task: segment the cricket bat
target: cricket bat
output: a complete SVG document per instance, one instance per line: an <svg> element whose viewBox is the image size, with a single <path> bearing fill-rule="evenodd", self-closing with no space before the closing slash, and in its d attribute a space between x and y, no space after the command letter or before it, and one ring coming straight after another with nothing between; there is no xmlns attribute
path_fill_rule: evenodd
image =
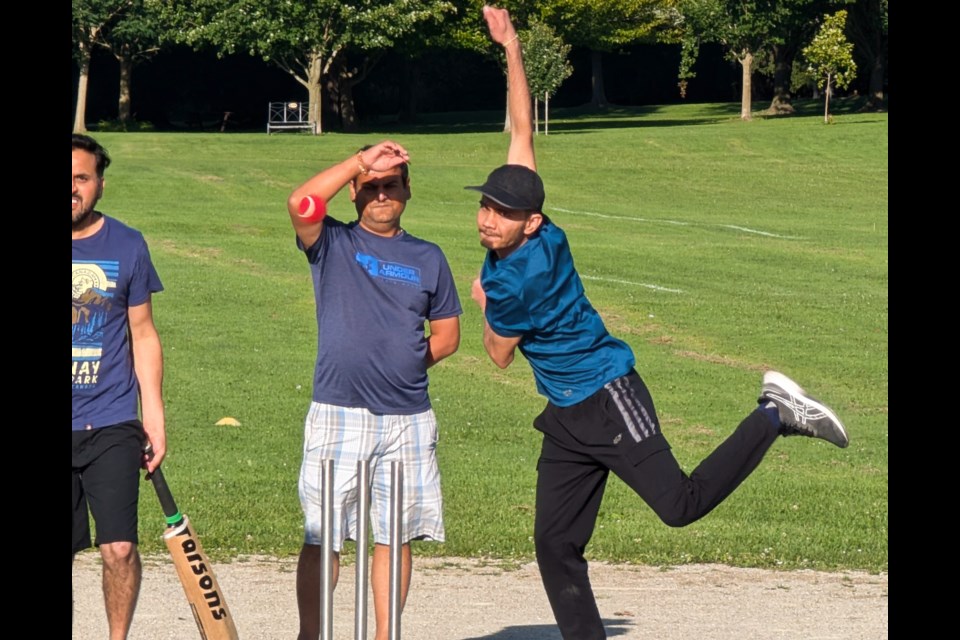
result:
<svg viewBox="0 0 960 640"><path fill-rule="evenodd" d="M231 614L210 562L202 548L200 541L187 516L180 513L162 472L159 466L149 477L153 484L166 518L167 528L163 536L200 633L202 640L238 640L238 634ZM147 454L151 455L148 444Z"/></svg>

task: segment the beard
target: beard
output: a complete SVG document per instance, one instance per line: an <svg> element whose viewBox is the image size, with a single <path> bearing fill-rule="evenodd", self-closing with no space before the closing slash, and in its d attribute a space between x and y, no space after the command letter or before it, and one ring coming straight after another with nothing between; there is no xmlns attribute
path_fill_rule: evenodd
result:
<svg viewBox="0 0 960 640"><path fill-rule="evenodd" d="M89 205L81 200L76 210L72 211L72 226L73 230L81 229L93 222L95 218L95 202Z"/></svg>

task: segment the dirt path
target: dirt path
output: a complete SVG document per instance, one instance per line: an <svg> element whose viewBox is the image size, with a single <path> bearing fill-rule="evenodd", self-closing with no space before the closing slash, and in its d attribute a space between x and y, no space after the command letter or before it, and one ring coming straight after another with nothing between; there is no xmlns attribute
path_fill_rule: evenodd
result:
<svg viewBox="0 0 960 640"><path fill-rule="evenodd" d="M802 572L779 572L712 565L690 565L668 568L591 564L591 577L609 638L628 640L883 640L888 638L887 574ZM405 640L560 640L535 564L507 568L497 563L459 558L415 558L414 582L401 623L401 634ZM295 640L299 628L295 596L295 559L246 558L216 565L219 582L231 608L240 637L246 640ZM141 595L129 640L180 640L200 637L174 571L165 558L146 559ZM73 640L101 640L108 636L102 602L98 554L87 552L76 557L73 569ZM334 600L335 640L353 639L354 566L345 567ZM372 601L368 637L373 638Z"/></svg>

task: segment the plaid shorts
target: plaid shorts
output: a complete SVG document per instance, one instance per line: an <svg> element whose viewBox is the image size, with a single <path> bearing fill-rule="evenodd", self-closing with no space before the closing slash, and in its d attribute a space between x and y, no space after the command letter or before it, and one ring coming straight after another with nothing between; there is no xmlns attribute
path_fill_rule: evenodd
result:
<svg viewBox="0 0 960 640"><path fill-rule="evenodd" d="M400 460L403 464L402 538L404 543L425 538L442 543L445 539L439 469L436 456L438 433L437 421L432 409L413 415L376 415L363 408L350 408L312 402L305 422L303 458L299 481L299 497L305 517L305 543L318 546L321 541L321 460L334 459L333 514L333 551L339 552L345 539L355 540L357 529L357 462L362 459L370 460L371 491L370 527L376 544L389 544L389 532L391 461Z"/></svg>

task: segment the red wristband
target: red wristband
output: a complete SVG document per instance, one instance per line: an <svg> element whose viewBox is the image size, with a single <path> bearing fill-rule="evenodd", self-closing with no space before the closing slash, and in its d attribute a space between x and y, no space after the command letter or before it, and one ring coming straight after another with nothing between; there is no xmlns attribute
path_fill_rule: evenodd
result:
<svg viewBox="0 0 960 640"><path fill-rule="evenodd" d="M326 203L322 198L313 195L309 195L302 198L299 207L298 216L305 222L312 223L321 222L326 215Z"/></svg>

